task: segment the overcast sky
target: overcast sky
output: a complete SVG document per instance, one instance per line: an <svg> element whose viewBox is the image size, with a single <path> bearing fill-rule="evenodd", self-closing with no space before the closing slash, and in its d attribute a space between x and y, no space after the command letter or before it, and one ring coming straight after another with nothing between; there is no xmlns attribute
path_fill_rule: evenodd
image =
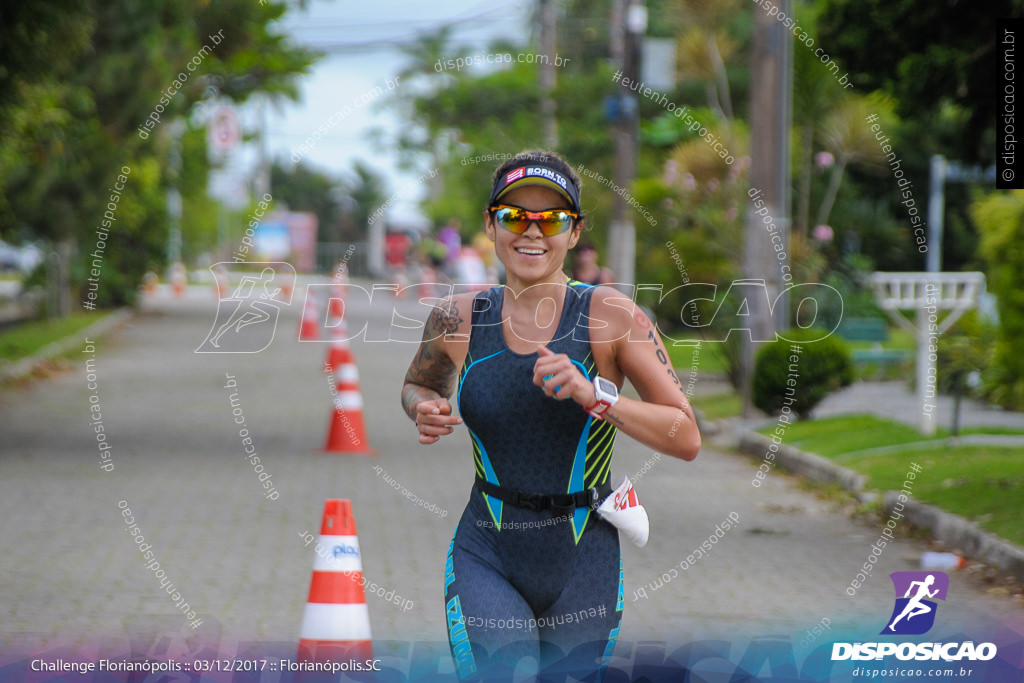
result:
<svg viewBox="0 0 1024 683"><path fill-rule="evenodd" d="M483 49L496 38L503 37L526 42L527 22L533 0L440 0L433 2L354 2L350 0L310 0L306 10L291 9L282 24L295 41L325 50L334 47L301 83L301 102L269 107L266 115L269 153L283 160L289 160L309 136L335 113L378 86L384 88L409 61L396 46L413 42L419 33L435 30L444 24L455 24L453 45ZM321 168L336 173L349 170L356 157L365 161L387 178L388 192L395 192L417 174L402 175L397 168L397 157L391 149L380 149L368 139L372 128L383 128L392 141L400 125L394 113L373 102L355 111L321 138L303 158ZM415 197L395 202L387 216L398 220L418 216Z"/></svg>

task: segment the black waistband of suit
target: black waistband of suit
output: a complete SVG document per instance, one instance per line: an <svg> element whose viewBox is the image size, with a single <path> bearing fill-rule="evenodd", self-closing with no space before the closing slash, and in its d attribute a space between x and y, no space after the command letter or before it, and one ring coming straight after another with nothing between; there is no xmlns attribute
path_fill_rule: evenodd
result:
<svg viewBox="0 0 1024 683"><path fill-rule="evenodd" d="M570 494L548 494L530 493L504 488L477 477L476 486L484 493L516 507L538 511L551 510L565 514L571 514L576 508L585 507L596 509L600 504L612 491L611 485L607 482L586 490Z"/></svg>

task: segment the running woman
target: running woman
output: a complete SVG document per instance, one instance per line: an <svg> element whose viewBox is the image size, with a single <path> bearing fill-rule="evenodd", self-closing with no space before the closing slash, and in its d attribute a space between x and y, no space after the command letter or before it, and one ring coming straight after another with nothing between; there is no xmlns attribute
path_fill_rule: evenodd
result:
<svg viewBox="0 0 1024 683"><path fill-rule="evenodd" d="M471 440L476 481L447 553L445 595L449 640L459 678L508 678L522 657L534 657L544 669L571 654L574 667L602 671L617 637L622 611L622 569L617 529L593 512L610 490L612 444L619 430L655 451L692 461L702 446L694 415L653 324L632 301L610 287L589 285L568 279L562 270L568 250L576 245L585 226L579 199L580 178L564 159L547 152L522 152L497 168L483 226L507 272L507 284L486 291L455 294L433 308L402 388L402 405L417 427L420 444L434 444L464 422ZM625 379L630 381L640 399L618 396ZM453 395L460 416L453 415Z"/></svg>

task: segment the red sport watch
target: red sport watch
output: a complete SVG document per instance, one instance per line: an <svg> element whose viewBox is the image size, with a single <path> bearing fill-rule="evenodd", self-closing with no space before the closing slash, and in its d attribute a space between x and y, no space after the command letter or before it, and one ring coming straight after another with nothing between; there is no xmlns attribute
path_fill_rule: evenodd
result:
<svg viewBox="0 0 1024 683"><path fill-rule="evenodd" d="M603 414L615 404L619 397L616 385L611 381L596 375L593 384L595 391L595 403L584 410L596 419L603 419Z"/></svg>

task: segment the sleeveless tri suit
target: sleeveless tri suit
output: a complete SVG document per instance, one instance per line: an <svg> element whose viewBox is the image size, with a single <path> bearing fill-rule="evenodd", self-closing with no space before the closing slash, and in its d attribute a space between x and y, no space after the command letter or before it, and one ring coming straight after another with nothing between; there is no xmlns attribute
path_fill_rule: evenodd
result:
<svg viewBox="0 0 1024 683"><path fill-rule="evenodd" d="M608 492L615 427L607 421L596 420L571 399L557 401L531 382L538 353L518 354L507 347L500 322L504 287L495 287L474 298L469 351L458 380L457 405L471 438L477 480L448 550L445 580L445 600L450 644L458 675L464 679L507 675L521 657L532 656L545 663L569 657L574 664L598 670L604 657L610 656L617 636L623 603L622 570L617 529L599 517L593 509ZM589 311L593 286L569 280L558 329L548 347L556 353L566 353L589 380L596 375L589 334Z"/></svg>

